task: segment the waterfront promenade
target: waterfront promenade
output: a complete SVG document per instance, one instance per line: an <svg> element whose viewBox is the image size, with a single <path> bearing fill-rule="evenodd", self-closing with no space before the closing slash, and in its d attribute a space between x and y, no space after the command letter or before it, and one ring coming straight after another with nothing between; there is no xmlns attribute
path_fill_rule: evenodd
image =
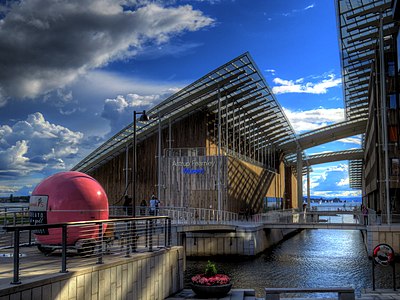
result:
<svg viewBox="0 0 400 300"><path fill-rule="evenodd" d="M400 300L400 291L386 290L378 290L372 291L368 290L363 292L361 296L354 299L359 300ZM232 289L230 293L224 297L220 298L210 298L216 300L216 299L223 300L265 300L265 297L256 297L254 290L248 289ZM168 300L176 300L197 299L201 299L196 296L191 289L185 289L165 299ZM303 300L308 299L328 299L332 300L334 298L324 298L309 297L305 298L292 298L295 299L299 299ZM286 298L280 298L283 299L288 299Z"/></svg>
<svg viewBox="0 0 400 300"><path fill-rule="evenodd" d="M104 253L104 266L96 262L100 255L84 256L71 252L68 256L68 274L60 273L62 256L59 250L47 255L40 253L36 247L23 247L20 260L21 264L20 272L22 284L11 284L14 260L12 253L13 248L3 249L0 253L0 300L11 299L2 297L4 290L15 290L26 284L31 285L35 282L46 278L47 282L52 282L56 278L77 274L88 268L94 269L105 267L105 265L121 264L131 259L137 260L151 258L159 252L168 252L165 248L165 233L161 230L159 238L154 240L153 250L150 254L146 238L146 228L143 223L142 232L143 236L139 241L137 251L126 258L126 243L123 239L115 240L109 253ZM206 243L200 240L210 240L210 236L205 236L204 230L209 231L210 234L217 233L217 238L225 238L228 242L222 243L223 247L235 245L231 238L236 234L247 240L248 234L256 229L262 232L268 227L269 223L260 216L254 216L248 220L227 221L226 224L221 224L216 220L195 220L188 218L178 217L173 220L173 227L184 231L186 235L186 246L197 243L197 247L203 243L205 249ZM292 226L294 221L302 223L308 220L306 216L296 213L283 212L268 215L267 219L274 220L276 224L281 219L281 226L286 227L284 222ZM350 215L338 212L329 214L325 212L325 219L322 223L329 228L329 223L335 225L334 221L341 223L349 219ZM363 299L399 299L397 293L384 293L378 294L364 293L361 298L368 295L372 297ZM179 292L187 294L177 294L178 299L197 299L190 295L190 290L182 290ZM241 299L236 290L232 290L236 292L225 299ZM242 299L258 299L254 296L249 295ZM261 240L254 233L254 238L259 245ZM228 232L222 233L217 230L227 231L227 226L233 229ZM180 268L178 278L182 276L184 270ZM374 226L364 226L364 231ZM152 261L153 269L157 265ZM352 230L359 230L356 226ZM223 236L223 234L227 234L227 238ZM219 243L215 243L218 249ZM249 247L246 249L256 249ZM182 253L187 252L187 248Z"/></svg>

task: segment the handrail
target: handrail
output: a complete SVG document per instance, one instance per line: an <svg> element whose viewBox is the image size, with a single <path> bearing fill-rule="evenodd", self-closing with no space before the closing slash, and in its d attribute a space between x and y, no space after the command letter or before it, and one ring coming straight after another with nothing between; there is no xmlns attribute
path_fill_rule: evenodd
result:
<svg viewBox="0 0 400 300"><path fill-rule="evenodd" d="M29 242L28 246L37 245L41 253L50 253L56 249L61 250L61 273L67 273L67 251L72 247L86 257L93 257L97 264L102 264L104 255L109 253L111 246L115 252L119 252L126 257L137 251L139 246L141 250L153 251L153 246L160 248L169 248L171 245L171 218L167 216L148 216L135 218L130 217L102 220L80 221L49 224L27 225L23 224L10 226L3 226L1 229L7 233L13 233L12 245L6 246L0 244L0 249L13 248L13 280L10 284L20 284L20 262L23 233L29 232ZM42 232L49 229L58 231L61 236L60 241L53 241L48 245L39 243L31 243L31 233L36 233L38 238ZM68 240L70 236L75 238L77 234L77 230L81 230L80 237L75 240L73 246ZM119 241L119 245L112 246L114 239ZM140 237L145 238L140 246L138 241ZM56 234L49 234L45 236L52 239Z"/></svg>
<svg viewBox="0 0 400 300"><path fill-rule="evenodd" d="M280 294L285 293L338 293L338 300L354 300L355 298L354 288L342 287L327 287L323 288L265 288L265 294L266 292L265 300L280 300Z"/></svg>

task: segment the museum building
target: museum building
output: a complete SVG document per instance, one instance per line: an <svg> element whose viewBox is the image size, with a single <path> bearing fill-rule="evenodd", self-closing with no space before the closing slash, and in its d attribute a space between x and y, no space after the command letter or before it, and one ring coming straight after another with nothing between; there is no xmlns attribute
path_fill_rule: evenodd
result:
<svg viewBox="0 0 400 300"><path fill-rule="evenodd" d="M75 166L73 170L84 172L94 177L104 188L109 198L110 205L121 205L123 196L134 197L136 206L143 199L148 200L153 194L158 196L162 206L169 207L181 207L208 208L234 212L248 210L257 213L266 209L268 199L273 200L278 208L298 207L296 170L280 149L280 145L296 139L295 133L283 111L249 53L245 53L212 71L147 111L133 112L133 123L127 126Z"/></svg>

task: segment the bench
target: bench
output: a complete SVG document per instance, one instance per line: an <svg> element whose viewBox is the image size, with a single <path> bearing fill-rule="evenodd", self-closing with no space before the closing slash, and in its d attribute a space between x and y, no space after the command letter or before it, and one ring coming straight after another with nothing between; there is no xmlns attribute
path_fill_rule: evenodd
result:
<svg viewBox="0 0 400 300"><path fill-rule="evenodd" d="M355 294L353 288L339 287L330 287L326 288L265 288L266 295L265 300L280 300L280 294L285 293L338 293L338 300L355 300Z"/></svg>

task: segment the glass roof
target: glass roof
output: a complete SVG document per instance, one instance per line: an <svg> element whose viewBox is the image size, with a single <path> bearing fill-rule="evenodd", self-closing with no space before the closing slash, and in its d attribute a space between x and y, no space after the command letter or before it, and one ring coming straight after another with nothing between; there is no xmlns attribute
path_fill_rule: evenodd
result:
<svg viewBox="0 0 400 300"><path fill-rule="evenodd" d="M379 48L380 30L382 28L384 42L396 32L395 23L392 18L391 0L336 0L337 15L342 68L343 87L346 117L349 120L368 117L368 104L370 76L372 71L373 62L376 58L377 49ZM362 176L362 160L351 160L349 164L349 173L350 187L360 189ZM384 43L385 51L390 47L390 43Z"/></svg>
<svg viewBox="0 0 400 300"><path fill-rule="evenodd" d="M368 89L371 70L371 64L375 57L376 50L378 45L380 22L382 17L383 25L384 37L394 33L394 23L391 16L391 0L337 0L336 2L340 48L341 55L344 98L347 119L351 119L368 116Z"/></svg>
<svg viewBox="0 0 400 300"><path fill-rule="evenodd" d="M295 133L283 111L261 73L258 69L250 55L246 52L229 62L214 70L147 111L150 121L137 127L137 138L138 142L157 132L160 123L163 129L170 123L176 122L204 109L217 115L220 106L222 126L234 131L239 130L241 136L245 136L258 151L263 151L264 149L279 148L280 145L297 139ZM74 167L73 170L89 172L132 146L133 136L133 127L131 123L89 155Z"/></svg>

